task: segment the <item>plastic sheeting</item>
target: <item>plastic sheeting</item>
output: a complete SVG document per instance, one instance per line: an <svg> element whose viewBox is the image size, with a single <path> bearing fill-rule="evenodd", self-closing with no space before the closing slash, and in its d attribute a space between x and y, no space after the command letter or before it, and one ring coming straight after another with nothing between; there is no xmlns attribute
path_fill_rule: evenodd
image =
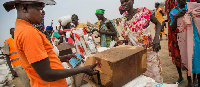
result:
<svg viewBox="0 0 200 87"><path fill-rule="evenodd" d="M178 84L160 84L155 82L155 80L149 77L147 77L143 75L142 75L138 77L125 85L122 87L178 87Z"/></svg>

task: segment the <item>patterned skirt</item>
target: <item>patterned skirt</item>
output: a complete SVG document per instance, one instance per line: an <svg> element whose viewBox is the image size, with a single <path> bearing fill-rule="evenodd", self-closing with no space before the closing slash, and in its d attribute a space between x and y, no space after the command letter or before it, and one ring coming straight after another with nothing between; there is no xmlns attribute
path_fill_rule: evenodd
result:
<svg viewBox="0 0 200 87"><path fill-rule="evenodd" d="M182 61L181 63L182 60L181 59L180 52L177 39L177 33L176 33L172 31L171 30L170 28L169 30L168 33L169 31L168 37L169 35L168 39L169 37L168 47L169 45L169 51L171 55L172 59L172 61L176 66L181 67L182 63L181 65Z"/></svg>
<svg viewBox="0 0 200 87"><path fill-rule="evenodd" d="M159 83L163 83L162 71L161 62L159 58L159 54L155 52L151 51L147 51L147 71L143 74L153 79L157 82Z"/></svg>

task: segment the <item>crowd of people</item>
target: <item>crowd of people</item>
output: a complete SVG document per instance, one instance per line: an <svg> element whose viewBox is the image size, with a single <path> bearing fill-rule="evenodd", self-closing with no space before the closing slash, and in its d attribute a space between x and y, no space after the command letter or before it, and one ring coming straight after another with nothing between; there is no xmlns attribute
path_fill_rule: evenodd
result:
<svg viewBox="0 0 200 87"><path fill-rule="evenodd" d="M53 29L53 19L50 26L46 26L45 30L44 19L45 11L42 9L47 5L54 5L57 3L52 0L16 0L4 3L4 7L8 12L11 10L16 8L17 12L17 18L15 24L15 28L10 29L11 38L6 39L4 46L4 53L13 76L19 76L24 87L38 87L42 86L63 87L67 87L66 78L82 73L89 75L94 75L98 73L98 71L92 71L98 64L98 63L84 67L68 69L64 69L61 62L68 62L73 57L77 58L76 54L68 54L60 56L57 46L66 43L70 43L75 46L74 53L79 53L83 59L88 55L86 48L85 43L90 44L90 50L96 49L96 44L87 42L85 38L91 36L96 32L100 34L96 36L100 38L100 47L110 47L112 41L115 41L114 47L125 43L125 45L138 46L147 49L147 70L144 74L159 83L163 83L161 62L159 56L159 50L161 49L160 40L162 40L162 35L166 35L168 42L169 55L172 57L172 61L175 65L179 74L179 78L174 83L180 84L183 82L182 69L186 70L188 83L187 87L197 86L199 87L200 79L200 60L198 52L200 52L200 40L199 36L200 30L199 19L200 15L199 12L200 0L165 0L165 10L160 8L160 3L156 2L154 13L145 7L141 7L134 9L134 0L120 0L121 4L119 11L122 16L123 17L114 21L104 17L105 9L97 9L95 14L98 19L97 28L92 27L78 21L79 20L78 15L74 14L61 17L58 20L60 25L56 25L56 29ZM150 22L155 23L155 35L153 38L150 27ZM116 25L121 27L122 32L120 33L116 30ZM168 34L165 32L166 22L168 22ZM162 19L164 15L167 15L167 20ZM118 40L121 34L124 40ZM86 42L81 42L83 38ZM94 39L88 38L92 41Z"/></svg>

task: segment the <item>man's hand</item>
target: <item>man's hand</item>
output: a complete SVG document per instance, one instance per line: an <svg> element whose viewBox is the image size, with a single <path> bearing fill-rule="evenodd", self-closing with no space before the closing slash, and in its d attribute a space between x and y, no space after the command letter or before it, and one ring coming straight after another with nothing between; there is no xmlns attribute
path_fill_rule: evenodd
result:
<svg viewBox="0 0 200 87"><path fill-rule="evenodd" d="M99 72L97 71L92 70L99 64L96 63L92 65L85 66L83 70L84 73L91 76L97 74Z"/></svg>
<svg viewBox="0 0 200 87"><path fill-rule="evenodd" d="M187 11L186 9L183 9L175 15L176 18L180 18L180 17L184 16Z"/></svg>
<svg viewBox="0 0 200 87"><path fill-rule="evenodd" d="M16 72L12 70L11 72L14 77L18 77L17 73Z"/></svg>
<svg viewBox="0 0 200 87"><path fill-rule="evenodd" d="M119 40L117 41L117 45L122 45L123 43L123 41Z"/></svg>
<svg viewBox="0 0 200 87"><path fill-rule="evenodd" d="M74 54L71 54L62 56L59 57L62 62L69 62L69 60L73 57L77 59L80 59ZM84 56L80 54L80 56L83 58L81 59L85 59L85 57ZM82 62L84 62L83 60Z"/></svg>
<svg viewBox="0 0 200 87"><path fill-rule="evenodd" d="M70 62L68 61L73 57L77 59L80 59L74 54L70 54L66 56L66 62Z"/></svg>

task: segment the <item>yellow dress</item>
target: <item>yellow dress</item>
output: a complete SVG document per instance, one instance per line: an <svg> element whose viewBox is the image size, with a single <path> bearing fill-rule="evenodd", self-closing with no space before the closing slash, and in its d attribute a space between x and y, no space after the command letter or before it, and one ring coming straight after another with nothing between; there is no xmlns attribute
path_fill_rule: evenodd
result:
<svg viewBox="0 0 200 87"><path fill-rule="evenodd" d="M161 24L162 26L163 18L163 17L161 13L160 14L160 10L161 10L163 9L159 8L155 10L155 16L157 19ZM164 29L162 33L161 31L160 34L165 35L166 33Z"/></svg>

